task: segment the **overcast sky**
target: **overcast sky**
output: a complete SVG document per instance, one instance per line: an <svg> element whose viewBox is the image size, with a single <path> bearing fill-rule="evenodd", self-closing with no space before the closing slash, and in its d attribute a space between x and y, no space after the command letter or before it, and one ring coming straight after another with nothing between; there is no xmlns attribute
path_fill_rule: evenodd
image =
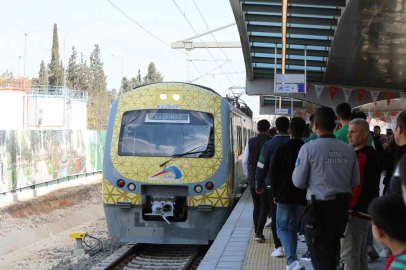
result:
<svg viewBox="0 0 406 270"><path fill-rule="evenodd" d="M54 0L20 0L14 1L0 0L2 11L0 27L2 42L0 42L0 72L10 69L14 74L18 74L18 58L22 55L20 63L20 75L24 74L24 34L28 33L27 40L26 77L37 77L41 60L50 63L51 53L53 24L58 23L60 53L61 59L69 60L72 46L76 46L79 55L83 52L87 61L96 43L100 47L109 89L120 87L121 60L110 56L115 55L124 58L124 68L123 75L127 77L135 77L139 68L144 77L149 62L153 61L164 76L166 81L186 81L188 75L192 81L200 76L192 64L188 67L186 54L172 49L154 38L137 26L117 10L106 0L72 0L68 1ZM113 0L111 1L138 23L167 44L193 36L194 32L172 0ZM235 71L244 73L224 75L205 75L207 82L203 79L198 79L195 83L211 87L224 96L225 90L232 86L245 86L245 68L241 49L223 49L234 67L229 64L223 65L223 71L218 69L210 73L218 74L223 72L230 73ZM228 0L195 0L210 28L213 29L234 22L234 17ZM198 33L205 32L207 28L195 5L193 0L175 0ZM218 41L240 41L236 25L214 34ZM217 64L213 61L195 61L196 67L204 74L216 68ZM196 49L189 54L191 59L213 60L207 49ZM243 100L247 101L254 113L258 113L258 97L249 97L244 95ZM220 49L210 49L211 53L220 65L227 58ZM205 41L215 41L211 35L201 38Z"/></svg>

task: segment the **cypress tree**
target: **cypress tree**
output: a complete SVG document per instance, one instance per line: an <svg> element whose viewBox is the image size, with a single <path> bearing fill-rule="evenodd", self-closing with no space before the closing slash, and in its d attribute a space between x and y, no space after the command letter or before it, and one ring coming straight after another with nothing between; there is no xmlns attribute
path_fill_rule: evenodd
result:
<svg viewBox="0 0 406 270"><path fill-rule="evenodd" d="M84 60L84 56L85 55L81 54L81 59L79 64L78 64L76 88L78 90L88 90L89 84L89 67L87 66L87 62L88 61Z"/></svg>
<svg viewBox="0 0 406 270"><path fill-rule="evenodd" d="M57 29L57 25L55 22L53 30L53 40L52 49L51 62L49 65L50 76L49 77L49 85L54 86L61 86L63 83L63 71L60 64L59 49L58 33Z"/></svg>
<svg viewBox="0 0 406 270"><path fill-rule="evenodd" d="M45 65L44 61L42 60L40 67L39 76L37 82L37 84L41 86L48 87L48 78L49 80L48 70L46 66Z"/></svg>
<svg viewBox="0 0 406 270"><path fill-rule="evenodd" d="M157 71L155 64L152 62L151 62L148 67L148 71L146 76L144 77L143 82L144 84L148 84L162 82L164 78L161 73Z"/></svg>
<svg viewBox="0 0 406 270"><path fill-rule="evenodd" d="M67 70L67 79L66 77L68 87L71 89L76 90L81 90L78 88L79 74L79 66L77 63L77 53L74 45L72 48L72 54L70 58L69 59Z"/></svg>
<svg viewBox="0 0 406 270"><path fill-rule="evenodd" d="M89 99L90 105L89 109L88 126L89 129L104 130L106 129L111 101L111 97L110 93L107 89L106 77L104 71L103 64L100 58L100 47L96 44L94 49L90 57L89 82Z"/></svg>

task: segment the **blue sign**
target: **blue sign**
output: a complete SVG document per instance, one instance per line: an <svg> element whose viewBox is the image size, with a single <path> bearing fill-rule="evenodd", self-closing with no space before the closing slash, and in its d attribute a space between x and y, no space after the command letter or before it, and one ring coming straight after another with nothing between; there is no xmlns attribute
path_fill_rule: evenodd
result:
<svg viewBox="0 0 406 270"><path fill-rule="evenodd" d="M276 114L291 114L292 110L291 112L291 109L276 109Z"/></svg>
<svg viewBox="0 0 406 270"><path fill-rule="evenodd" d="M276 93L305 93L305 85L303 84L277 84L276 87Z"/></svg>

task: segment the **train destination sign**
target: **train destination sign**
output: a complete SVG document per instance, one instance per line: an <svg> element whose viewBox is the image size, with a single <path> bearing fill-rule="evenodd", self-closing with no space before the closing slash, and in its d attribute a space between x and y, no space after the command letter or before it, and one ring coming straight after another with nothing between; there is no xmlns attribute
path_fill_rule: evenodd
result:
<svg viewBox="0 0 406 270"><path fill-rule="evenodd" d="M167 123L190 123L190 119L189 114L184 114L166 113L147 113L146 115L145 122Z"/></svg>

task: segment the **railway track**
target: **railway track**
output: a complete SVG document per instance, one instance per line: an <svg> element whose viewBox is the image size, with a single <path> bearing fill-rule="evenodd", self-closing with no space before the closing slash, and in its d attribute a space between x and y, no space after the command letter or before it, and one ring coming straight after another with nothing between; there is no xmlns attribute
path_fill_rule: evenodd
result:
<svg viewBox="0 0 406 270"><path fill-rule="evenodd" d="M145 244L139 244L133 245L127 244L100 263L93 267L92 270L132 270L137 269L170 270L188 270L195 264L195 260L200 253L200 246L194 245L167 245Z"/></svg>

